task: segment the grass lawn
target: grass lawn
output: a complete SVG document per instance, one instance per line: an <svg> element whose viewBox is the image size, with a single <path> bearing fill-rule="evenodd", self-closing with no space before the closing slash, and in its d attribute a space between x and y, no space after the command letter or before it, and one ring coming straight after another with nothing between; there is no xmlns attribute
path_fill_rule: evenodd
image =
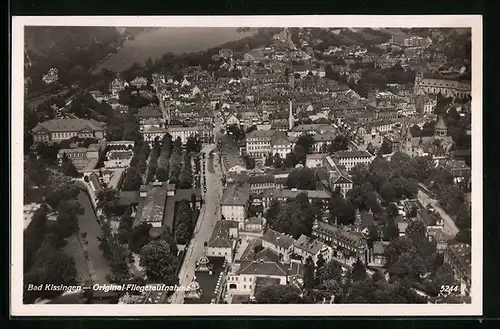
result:
<svg viewBox="0 0 500 329"><path fill-rule="evenodd" d="M76 236L72 236L66 239L67 243L63 250L74 259L77 272L78 282L81 283L88 282L90 279L90 275L89 268L86 258L85 260L84 252L81 245Z"/></svg>

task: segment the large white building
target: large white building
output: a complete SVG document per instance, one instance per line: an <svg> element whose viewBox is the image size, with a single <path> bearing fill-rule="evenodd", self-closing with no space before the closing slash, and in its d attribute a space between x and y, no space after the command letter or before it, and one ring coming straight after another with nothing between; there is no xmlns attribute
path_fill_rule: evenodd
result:
<svg viewBox="0 0 500 329"><path fill-rule="evenodd" d="M229 220L219 220L216 224L211 237L207 244L206 253L207 256L224 257L228 263L232 263L233 259L233 253L235 249L237 240L239 236L238 226L238 222Z"/></svg>
<svg viewBox="0 0 500 329"><path fill-rule="evenodd" d="M368 165L372 162L375 157L367 151L339 151L334 154L334 157L338 160L339 164L345 167L347 171L349 171L358 164L364 164Z"/></svg>
<svg viewBox="0 0 500 329"><path fill-rule="evenodd" d="M269 228L261 238L262 243L262 247L266 248L274 252L283 261L289 261L291 253L292 255L295 240L291 236L275 231Z"/></svg>
<svg viewBox="0 0 500 329"><path fill-rule="evenodd" d="M471 80L462 80L458 73L452 74L431 74L420 72L418 72L415 77L414 90L415 95L426 95L430 94L434 95L441 94L446 97L455 97L464 98L471 95Z"/></svg>
<svg viewBox="0 0 500 329"><path fill-rule="evenodd" d="M245 223L246 215L249 204L249 185L228 184L225 189L220 203L222 215L223 215L225 220L230 220L238 222L239 229L243 229Z"/></svg>
<svg viewBox="0 0 500 329"><path fill-rule="evenodd" d="M35 142L44 142L53 141L58 142L69 139L73 137L84 138L94 138L98 140L104 139L105 128L105 124L92 119L88 120L84 119L54 119L38 123L32 130L33 136Z"/></svg>

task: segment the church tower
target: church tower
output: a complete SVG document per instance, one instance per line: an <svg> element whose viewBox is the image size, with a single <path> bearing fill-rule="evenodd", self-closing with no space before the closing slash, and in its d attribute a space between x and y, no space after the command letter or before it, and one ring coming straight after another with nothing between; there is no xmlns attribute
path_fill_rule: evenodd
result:
<svg viewBox="0 0 500 329"><path fill-rule="evenodd" d="M414 85L414 95L424 95L425 93L421 85L423 81L423 72L424 71L420 70L416 73Z"/></svg>
<svg viewBox="0 0 500 329"><path fill-rule="evenodd" d="M442 115L440 115L436 124L435 129L435 137L443 138L447 136L447 128Z"/></svg>
<svg viewBox="0 0 500 329"><path fill-rule="evenodd" d="M293 126L294 126L295 120L293 113L293 106L292 101L290 98L289 105L289 130L292 130Z"/></svg>

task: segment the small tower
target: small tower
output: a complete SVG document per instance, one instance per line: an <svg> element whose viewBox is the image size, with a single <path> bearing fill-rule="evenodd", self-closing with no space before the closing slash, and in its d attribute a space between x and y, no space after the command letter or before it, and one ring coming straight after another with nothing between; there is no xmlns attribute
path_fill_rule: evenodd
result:
<svg viewBox="0 0 500 329"><path fill-rule="evenodd" d="M447 136L447 128L442 115L440 115L436 124L435 129L435 137L438 137L443 138Z"/></svg>

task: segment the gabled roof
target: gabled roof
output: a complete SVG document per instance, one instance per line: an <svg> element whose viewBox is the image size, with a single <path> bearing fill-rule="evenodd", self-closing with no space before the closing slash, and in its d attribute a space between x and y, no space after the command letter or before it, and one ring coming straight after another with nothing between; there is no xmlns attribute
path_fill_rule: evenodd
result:
<svg viewBox="0 0 500 329"><path fill-rule="evenodd" d="M299 238L299 239L294 242L294 247L301 249L310 254L315 255L326 245L324 243L317 239L312 238L302 234Z"/></svg>
<svg viewBox="0 0 500 329"><path fill-rule="evenodd" d="M285 249L291 248L289 247L293 245L295 239L292 237L282 233L280 233L269 228L261 238L262 240L270 243L276 246L279 246Z"/></svg>
<svg viewBox="0 0 500 329"><path fill-rule="evenodd" d="M88 120L84 119L53 119L51 120L45 121L37 124L33 129L34 133L41 131L58 132L68 132L81 131L87 129L90 131L100 131L104 130L105 124L92 119Z"/></svg>
<svg viewBox="0 0 500 329"><path fill-rule="evenodd" d="M208 247L221 248L232 248L232 238L229 231L232 228L238 228L238 223L234 221L228 220L219 220L216 224L211 236L210 240L207 245Z"/></svg>
<svg viewBox="0 0 500 329"><path fill-rule="evenodd" d="M238 205L242 206L246 205L249 199L249 186L246 184L240 186L237 184L229 184L225 189L223 194L222 199L220 204L224 206L229 205Z"/></svg>
<svg viewBox="0 0 500 329"><path fill-rule="evenodd" d="M251 262L242 263L240 268L237 273L239 275L256 275L277 276L287 276L287 272L279 263L270 261L253 261Z"/></svg>

